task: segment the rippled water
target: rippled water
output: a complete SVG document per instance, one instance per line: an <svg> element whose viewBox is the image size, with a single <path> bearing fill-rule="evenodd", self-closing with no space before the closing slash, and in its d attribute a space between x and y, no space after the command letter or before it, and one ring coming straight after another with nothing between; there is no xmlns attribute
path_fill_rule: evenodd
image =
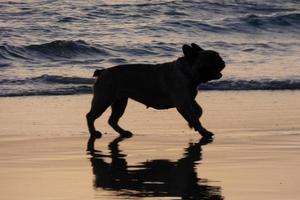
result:
<svg viewBox="0 0 300 200"><path fill-rule="evenodd" d="M157 63L171 61L182 55L181 48L182 44L195 42L206 49L212 49L220 52L227 64L222 81L200 86L205 89L224 90L275 89L300 89L300 2L296 0L281 1L277 0L260 1L256 0L236 1L232 0L216 1L100 1L35 1L31 1L17 1L1 2L0 7L0 96L45 95L74 94L87 93L91 91L92 76L94 69L128 63Z"/></svg>

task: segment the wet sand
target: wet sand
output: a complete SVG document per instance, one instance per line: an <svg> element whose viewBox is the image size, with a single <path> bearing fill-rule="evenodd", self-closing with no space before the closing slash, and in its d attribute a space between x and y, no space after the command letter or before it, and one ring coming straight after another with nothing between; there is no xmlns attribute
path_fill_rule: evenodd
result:
<svg viewBox="0 0 300 200"><path fill-rule="evenodd" d="M174 109L158 111L131 101L120 124L134 133L134 137L126 139L118 138L116 133L107 125L108 111L96 123L96 127L105 133L102 138L94 142L89 140L85 120L85 114L89 108L91 95L71 96L0 98L0 199L18 200L23 199L37 200L121 199L267 199L294 200L299 198L300 134L300 92L287 91L269 92L260 91L252 92L205 92L199 93L197 100L205 110L201 121L205 127L215 133L214 141L204 140L196 133L188 128L181 116ZM88 140L91 151L87 152Z"/></svg>

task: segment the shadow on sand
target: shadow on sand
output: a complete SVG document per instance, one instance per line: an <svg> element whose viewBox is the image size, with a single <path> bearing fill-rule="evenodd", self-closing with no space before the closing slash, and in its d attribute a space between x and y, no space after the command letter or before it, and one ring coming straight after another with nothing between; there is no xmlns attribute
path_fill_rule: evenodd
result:
<svg viewBox="0 0 300 200"><path fill-rule="evenodd" d="M137 165L132 166L127 164L126 155L119 148L119 143L128 138L117 137L109 145L110 155L105 155L94 149L95 138L90 138L88 142L88 150L91 156L90 160L93 168L93 174L95 175L94 186L96 188L102 188L106 190L118 191L116 195L132 197L169 197L185 199L222 200L221 191L220 187L207 185L207 181L201 179L197 177L196 166L198 161L202 160L202 146L212 142L212 139L202 139L197 143L190 143L188 147L185 150L184 156L176 161L171 161L167 159L146 161ZM112 162L107 162L106 158L110 158Z"/></svg>

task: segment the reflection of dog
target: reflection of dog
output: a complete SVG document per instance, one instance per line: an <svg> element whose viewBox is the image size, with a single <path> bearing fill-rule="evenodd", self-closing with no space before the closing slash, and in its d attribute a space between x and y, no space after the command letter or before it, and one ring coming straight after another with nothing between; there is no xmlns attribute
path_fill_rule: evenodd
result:
<svg viewBox="0 0 300 200"><path fill-rule="evenodd" d="M210 186L206 180L199 178L196 170L197 164L202 158L202 146L213 141L208 138L203 138L197 143L190 143L183 156L177 160L173 161L167 159L155 160L148 160L142 163L130 165L126 159L127 155L119 149L119 143L127 138L118 137L110 143L109 148L110 152L108 155L94 149L95 138L91 136L88 145L88 149L90 152L91 157L90 159L95 177L94 182L94 187L110 191L116 191L118 196L130 199L140 197L157 197L161 198L166 197L174 199L201 199L222 200L221 192L221 188L217 186Z"/></svg>
<svg viewBox="0 0 300 200"><path fill-rule="evenodd" d="M87 115L87 120L89 131L92 136L97 138L101 137L101 133L95 129L94 122L110 105L112 109L112 113L109 119L109 123L113 129L123 136L130 136L132 133L121 128L118 124L119 119L123 114L127 104L128 98L135 100L149 107L160 109L176 108L189 124L193 128L203 136L211 137L213 134L205 129L198 120L202 114L202 110L195 100L197 93L197 87L200 83L204 83L213 80L219 79L223 76L220 72L226 67L224 62L217 52L209 50L204 50L194 43L190 46L184 44L182 48L184 55L173 62L154 65L146 64L137 64L117 66L108 69L96 70L94 74L97 78L94 88L94 95L90 112Z"/></svg>

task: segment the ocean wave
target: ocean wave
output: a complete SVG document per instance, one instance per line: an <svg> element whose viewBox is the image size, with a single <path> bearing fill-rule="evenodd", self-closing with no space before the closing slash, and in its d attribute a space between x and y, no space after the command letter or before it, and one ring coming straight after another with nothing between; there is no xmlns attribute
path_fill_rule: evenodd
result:
<svg viewBox="0 0 300 200"><path fill-rule="evenodd" d="M5 91L1 93L0 92L0 97L13 97L32 96L52 96L69 95L88 94L92 93L92 88L89 86L70 86L66 87L60 87L50 88L52 87L40 89L37 88L33 89L21 90Z"/></svg>
<svg viewBox="0 0 300 200"><path fill-rule="evenodd" d="M272 3L265 2L263 1L254 2L248 1L250 2L244 2L242 5L242 10L245 12L251 13L252 12L268 13L283 12L289 12L297 10L297 9L294 8L289 6L282 6L282 3L278 4L272 2ZM236 4L236 6L240 6L242 4Z"/></svg>
<svg viewBox="0 0 300 200"><path fill-rule="evenodd" d="M75 85L84 84L91 84L95 81L91 78L87 78L72 76L68 76L50 75L45 74L40 76L35 77L19 79L4 79L0 80L0 84L13 85L35 84L39 84L42 83L51 85L52 84L66 84L64 85L71 84Z"/></svg>
<svg viewBox="0 0 300 200"><path fill-rule="evenodd" d="M0 68L8 67L11 66L7 63L0 63Z"/></svg>
<svg viewBox="0 0 300 200"><path fill-rule="evenodd" d="M93 92L91 87L94 82L94 78L86 78L74 76L45 75L40 76L28 78L12 79L4 79L0 80L0 97L5 97L28 96L40 96L66 95L85 94Z"/></svg>
<svg viewBox="0 0 300 200"><path fill-rule="evenodd" d="M75 17L62 17L60 18L59 18L58 22L65 23L69 23L81 20Z"/></svg>
<svg viewBox="0 0 300 200"><path fill-rule="evenodd" d="M239 17L237 18L227 18L223 19L223 23L222 21L223 26L229 28L229 31L236 31L244 33L246 32L249 33L255 32L258 30L277 32L280 33L288 30L290 31L294 31L299 32L300 22L300 13L296 12L291 12L293 13L281 13L269 15L247 14L249 15Z"/></svg>
<svg viewBox="0 0 300 200"><path fill-rule="evenodd" d="M300 21L300 13L290 13L286 14L275 15L261 16L252 14L242 18L241 20L246 22L250 25L255 26L270 25L270 26L274 25L281 26L286 26L299 25Z"/></svg>
<svg viewBox="0 0 300 200"><path fill-rule="evenodd" d="M205 22L201 20L191 20L189 19L183 20L177 21L179 20L175 20L171 19L173 20L167 20L162 22L162 26L168 26L166 27L176 28L177 31L187 30L188 31L194 31L200 29L198 30L209 32L220 33L228 30L227 28L221 25L210 24Z"/></svg>
<svg viewBox="0 0 300 200"><path fill-rule="evenodd" d="M43 58L57 60L64 58L68 59L73 58L91 56L106 56L110 54L103 48L97 47L90 44L82 40L71 41L67 40L56 40L48 43L30 45L18 47L6 44L0 46L0 59L5 59L12 60L17 58L18 59L33 60L38 58L39 59Z"/></svg>
<svg viewBox="0 0 300 200"><path fill-rule="evenodd" d="M7 60L12 60L17 58L18 59L23 59L28 60L27 56L23 48L21 46L21 48L4 44L5 45L0 45L0 59Z"/></svg>
<svg viewBox="0 0 300 200"><path fill-rule="evenodd" d="M277 80L268 79L264 80L223 80L214 82L210 82L199 86L200 89L207 90L218 90L222 91L229 90L299 90L300 88L300 80L296 79L297 80L290 79L292 80Z"/></svg>
<svg viewBox="0 0 300 200"><path fill-rule="evenodd" d="M90 78L76 77L68 77L53 75L43 75L41 76L35 77L15 80L11 79L4 79L0 81L0 97L30 96L43 95L66 95L89 94L92 92L92 84L94 83L94 79ZM199 86L199 90L231 91L238 91L261 90L300 90L300 79L282 80L275 80L267 79L265 80L224 80L206 83Z"/></svg>
<svg viewBox="0 0 300 200"><path fill-rule="evenodd" d="M39 54L48 55L59 57L64 57L68 58L75 57L78 55L96 55L94 54L108 55L108 54L105 50L101 49L100 49L89 44L82 40L70 41L61 40L57 40L52 42L38 45L30 45L26 47L25 48L31 51L35 51L39 53Z"/></svg>
<svg viewBox="0 0 300 200"><path fill-rule="evenodd" d="M274 33L281 33L288 30L294 32L299 32L300 24L300 12L291 12L289 13L281 13L264 15L256 13L252 14L240 15L236 17L229 16L213 20L204 20L200 18L196 19L187 19L175 20L172 18L163 20L157 25L147 25L141 28L147 30L173 32L181 33L182 31L191 32L200 31L218 34L246 33L257 33L258 30L266 31Z"/></svg>

